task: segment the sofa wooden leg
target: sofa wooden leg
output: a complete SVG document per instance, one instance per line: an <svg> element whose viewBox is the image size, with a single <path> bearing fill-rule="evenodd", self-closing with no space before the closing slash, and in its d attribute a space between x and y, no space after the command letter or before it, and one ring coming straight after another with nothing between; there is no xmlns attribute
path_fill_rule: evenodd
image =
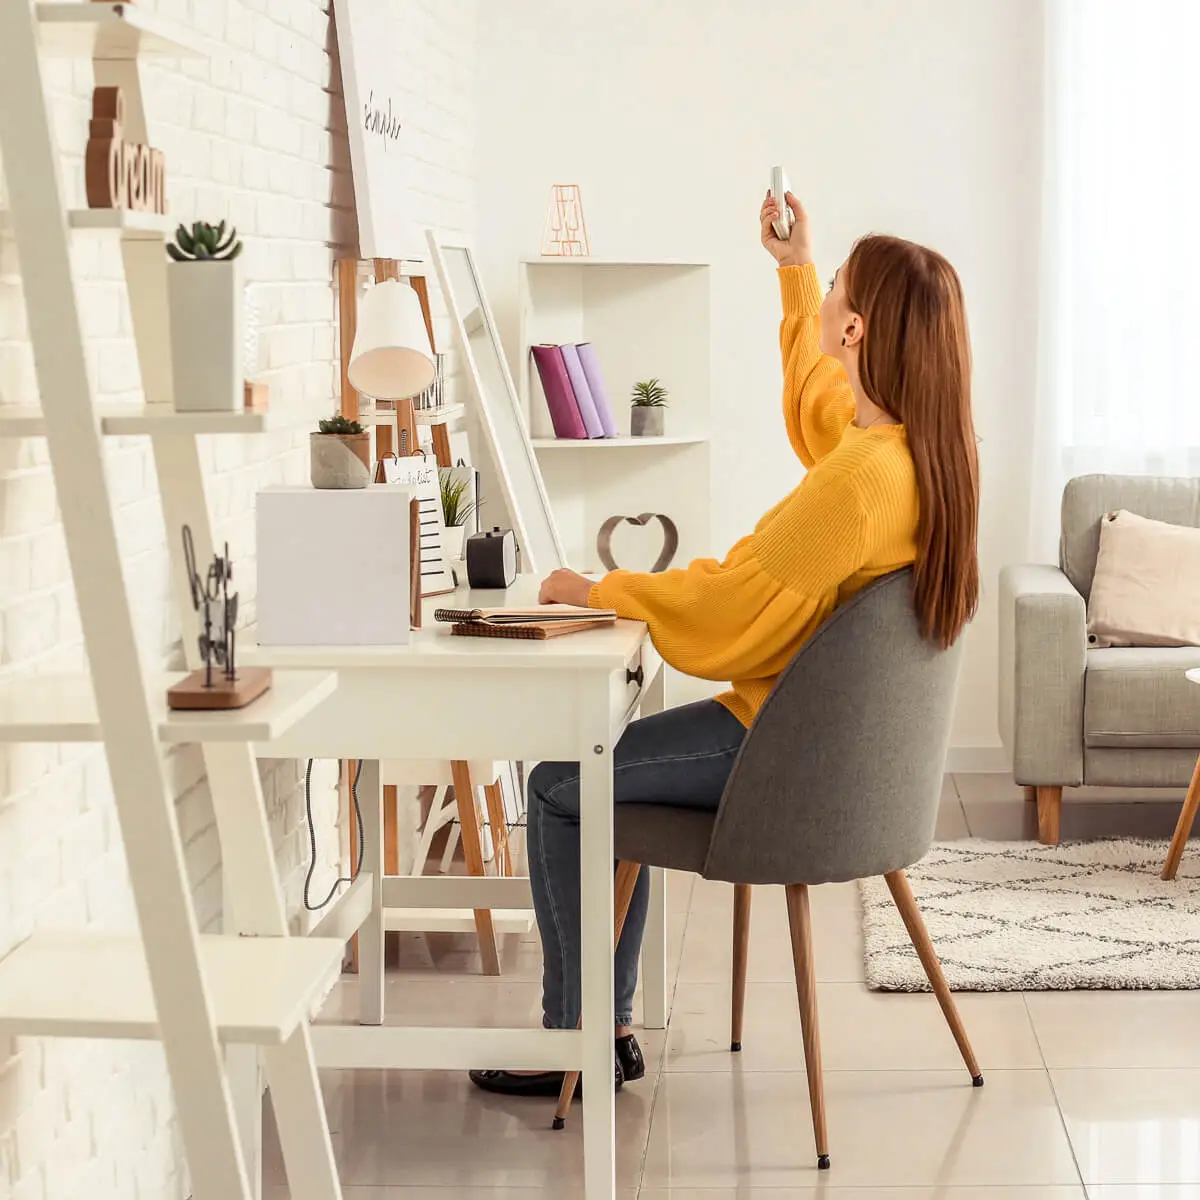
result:
<svg viewBox="0 0 1200 1200"><path fill-rule="evenodd" d="M1037 788L1033 786L1024 786L1023 790L1025 802L1036 803L1037 799Z"/></svg>
<svg viewBox="0 0 1200 1200"><path fill-rule="evenodd" d="M1037 786L1036 791L1039 842L1046 845L1058 845L1060 838L1060 823L1062 799L1062 788L1055 786Z"/></svg>

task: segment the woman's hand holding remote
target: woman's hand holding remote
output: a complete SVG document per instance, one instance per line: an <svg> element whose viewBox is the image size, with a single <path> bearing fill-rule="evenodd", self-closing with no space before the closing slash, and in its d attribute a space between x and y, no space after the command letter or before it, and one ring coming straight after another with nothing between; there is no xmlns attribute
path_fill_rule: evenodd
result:
<svg viewBox="0 0 1200 1200"><path fill-rule="evenodd" d="M789 238L785 241L776 235L772 223L779 215L778 205L768 190L760 212L761 240L763 245L781 267L801 265L814 262L808 216L800 203L791 191L787 193L785 199L791 211L793 220Z"/></svg>

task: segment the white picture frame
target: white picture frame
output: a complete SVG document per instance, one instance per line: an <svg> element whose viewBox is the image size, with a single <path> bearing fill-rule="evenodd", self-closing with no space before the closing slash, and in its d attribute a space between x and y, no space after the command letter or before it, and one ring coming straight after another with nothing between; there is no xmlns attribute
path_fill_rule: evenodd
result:
<svg viewBox="0 0 1200 1200"><path fill-rule="evenodd" d="M499 336L495 320L470 246L464 241L440 238L434 230L427 230L428 246L449 311L457 345L479 409L480 423L521 552L521 573L543 575L568 564L535 452Z"/></svg>

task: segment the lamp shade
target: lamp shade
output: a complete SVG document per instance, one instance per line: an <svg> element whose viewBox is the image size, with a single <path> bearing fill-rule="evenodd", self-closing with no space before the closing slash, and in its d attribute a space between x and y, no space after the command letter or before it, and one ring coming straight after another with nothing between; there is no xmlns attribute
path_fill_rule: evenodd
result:
<svg viewBox="0 0 1200 1200"><path fill-rule="evenodd" d="M375 398L402 399L416 396L426 389L435 377L435 365L419 299L416 292L405 283L389 279L375 285L365 293L359 306L356 332L348 368L349 381L359 392Z"/></svg>

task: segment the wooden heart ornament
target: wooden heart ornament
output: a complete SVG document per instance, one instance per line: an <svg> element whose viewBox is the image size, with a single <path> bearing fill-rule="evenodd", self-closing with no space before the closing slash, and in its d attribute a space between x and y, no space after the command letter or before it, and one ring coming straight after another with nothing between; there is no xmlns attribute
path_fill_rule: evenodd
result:
<svg viewBox="0 0 1200 1200"><path fill-rule="evenodd" d="M645 526L655 518L660 523L663 534L663 545L658 557L650 569L650 574L665 571L678 551L679 539L677 527L669 517L660 513L643 513L637 516L616 515L608 518L601 527L597 537L596 550L601 563L610 571L619 569L612 555L611 544L613 533L620 524L625 523L636 526Z"/></svg>

